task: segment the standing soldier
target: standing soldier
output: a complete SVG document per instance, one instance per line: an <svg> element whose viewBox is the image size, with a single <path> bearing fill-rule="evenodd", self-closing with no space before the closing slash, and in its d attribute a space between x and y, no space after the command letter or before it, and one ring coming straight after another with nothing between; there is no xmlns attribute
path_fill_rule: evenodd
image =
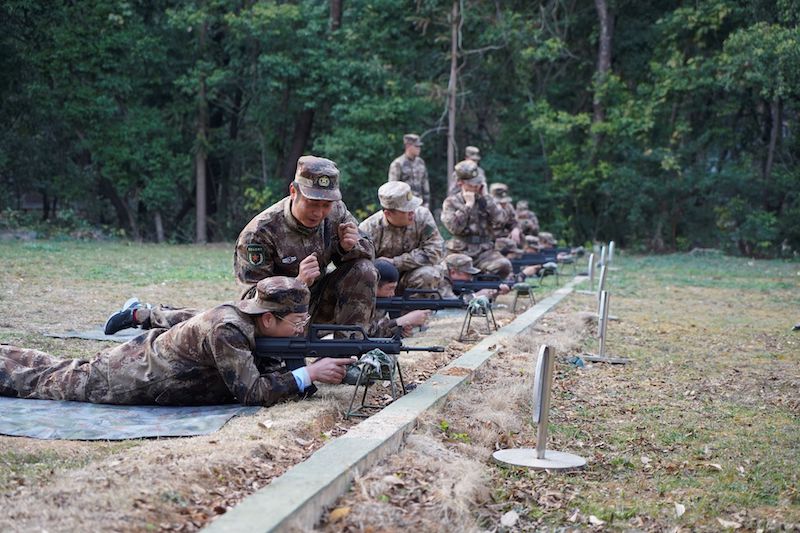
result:
<svg viewBox="0 0 800 533"><path fill-rule="evenodd" d="M491 195L504 211L506 216L506 221L500 226L496 228L498 236L507 237L513 240L518 246L522 244L522 236L517 219L515 210L512 204L512 199L509 194L507 185L503 183L493 183L489 189Z"/></svg>
<svg viewBox="0 0 800 533"><path fill-rule="evenodd" d="M443 254L443 240L431 212L421 204L421 199L413 195L408 183L399 182L389 182L378 188L378 197L383 210L372 215L360 224L359 229L371 239L374 245L376 258L385 258L396 267L400 274L397 290L400 295L405 288L424 289L435 289L439 282L439 271L433 266L440 262Z"/></svg>
<svg viewBox="0 0 800 533"><path fill-rule="evenodd" d="M419 156L421 149L422 143L419 136L415 134L407 134L403 136L404 146L404 153L395 159L390 165L388 175L388 181L399 181L408 183L414 195L422 199L422 205L428 207L430 203L430 190L427 170L424 160Z"/></svg>
<svg viewBox="0 0 800 533"><path fill-rule="evenodd" d="M373 265L374 249L370 240L358 231L357 222L341 200L338 169L333 161L313 156L304 156L299 159L294 182L289 186L290 195L255 216L240 233L234 254L234 269L237 281L245 296L253 296L258 280L277 275L295 277L311 288L311 318L314 323L354 324L368 327L374 308L377 274ZM335 270L328 272L329 263L335 264Z"/></svg>
<svg viewBox="0 0 800 533"><path fill-rule="evenodd" d="M255 337L289 337L299 335L308 321L309 290L302 281L276 276L258 282L253 297L220 305L190 318L174 315L175 323L151 329L127 342L101 352L92 359L62 359L36 350L0 345L0 396L116 404L209 405L237 402L247 405L268 406L285 399L312 394L316 389L312 382L341 383L351 359L322 358L307 366L290 372L276 358L254 358Z"/></svg>
<svg viewBox="0 0 800 533"><path fill-rule="evenodd" d="M462 253L471 257L475 266L484 272L498 275L503 279L508 277L512 270L511 262L494 249L494 228L505 223L505 213L486 192L486 186L479 174L477 165L472 160L464 160L456 165L455 171L460 191L447 197L444 202L441 221L453 236L447 243L448 254Z"/></svg>

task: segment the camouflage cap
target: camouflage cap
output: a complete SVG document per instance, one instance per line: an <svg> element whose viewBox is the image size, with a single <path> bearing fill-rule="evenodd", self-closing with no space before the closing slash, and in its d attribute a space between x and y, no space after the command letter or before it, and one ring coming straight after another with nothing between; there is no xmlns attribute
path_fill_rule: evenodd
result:
<svg viewBox="0 0 800 533"><path fill-rule="evenodd" d="M543 241L550 244L556 244L556 240L553 234L549 232L539 232L539 240L541 244Z"/></svg>
<svg viewBox="0 0 800 533"><path fill-rule="evenodd" d="M466 159L472 160L477 162L481 160L480 151L478 147L472 146L467 146L465 149L465 155Z"/></svg>
<svg viewBox="0 0 800 533"><path fill-rule="evenodd" d="M259 315L267 312L290 313L304 313L308 311L310 292L306 284L293 277L275 276L263 279L258 282L256 294L254 297L242 300L237 303L238 308L246 314Z"/></svg>
<svg viewBox="0 0 800 533"><path fill-rule="evenodd" d="M417 134L410 133L403 136L404 145L422 146L423 144L420 138Z"/></svg>
<svg viewBox="0 0 800 533"><path fill-rule="evenodd" d="M473 266L472 258L470 256L463 254L452 254L445 257L444 262L450 269L471 274L476 274L481 271Z"/></svg>
<svg viewBox="0 0 800 533"><path fill-rule="evenodd" d="M527 246L536 247L538 247L539 243L539 237L535 235L526 235L525 238L525 242Z"/></svg>
<svg viewBox="0 0 800 533"><path fill-rule="evenodd" d="M519 200L516 205L516 209L519 210L526 210L529 208L529 204L527 200Z"/></svg>
<svg viewBox="0 0 800 533"><path fill-rule="evenodd" d="M455 165L454 172L457 180L472 185L478 185L482 183L483 179L479 173L477 164L471 160L464 160Z"/></svg>
<svg viewBox="0 0 800 533"><path fill-rule="evenodd" d="M506 184L497 182L499 183L494 183L489 187L489 191L492 196L497 200L502 203L507 203L512 201L512 199L508 193L508 187Z"/></svg>
<svg viewBox="0 0 800 533"><path fill-rule="evenodd" d="M328 159L312 156L302 156L298 160L295 178L295 182L299 187L303 196L313 200L337 201L341 199L341 193L339 189L339 171L334 162Z"/></svg>
<svg viewBox="0 0 800 533"><path fill-rule="evenodd" d="M510 238L497 238L495 241L495 249L503 254L512 253L524 253L524 250L518 248L514 240Z"/></svg>
<svg viewBox="0 0 800 533"><path fill-rule="evenodd" d="M413 194L408 183L400 181L393 181L383 184L378 190L378 195L381 206L385 209L397 210L407 212L413 211L422 204L422 199Z"/></svg>

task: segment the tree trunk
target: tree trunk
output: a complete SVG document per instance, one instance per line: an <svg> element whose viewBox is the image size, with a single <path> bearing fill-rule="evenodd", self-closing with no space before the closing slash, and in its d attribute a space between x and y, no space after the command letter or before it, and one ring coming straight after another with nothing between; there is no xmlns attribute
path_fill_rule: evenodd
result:
<svg viewBox="0 0 800 533"><path fill-rule="evenodd" d="M343 5L343 0L330 0L330 22L331 30L334 31L338 30L341 26L342 21Z"/></svg>
<svg viewBox="0 0 800 533"><path fill-rule="evenodd" d="M771 124L769 141L763 173L763 178L762 201L764 209L769 209L768 203L769 193L769 184L773 167L776 148L780 138L781 133L782 111L781 101L778 97L771 102L770 109L770 116Z"/></svg>
<svg viewBox="0 0 800 533"><path fill-rule="evenodd" d="M288 184L293 181L295 173L297 161L303 154L311 134L315 110L313 109L306 109L299 114L295 120L295 124L292 143L290 150L284 161L284 165L282 175Z"/></svg>
<svg viewBox="0 0 800 533"><path fill-rule="evenodd" d="M159 210L154 213L154 224L156 233L156 237L157 243L162 243L165 241L165 237L162 216Z"/></svg>
<svg viewBox="0 0 800 533"><path fill-rule="evenodd" d="M100 194L108 199L112 204L116 213L119 227L128 229L133 240L140 240L140 234L133 214L127 203L118 195L116 189L109 179L102 177L98 181L98 185Z"/></svg>
<svg viewBox="0 0 800 533"><path fill-rule="evenodd" d="M455 165L455 156L456 146L455 137L456 119L457 69L457 64L459 15L459 0L454 0L452 5L451 18L451 50L450 77L448 85L448 121L447 144L447 155L448 191L453 190L455 183L452 172Z"/></svg>
<svg viewBox="0 0 800 533"><path fill-rule="evenodd" d="M199 84L197 124L197 141L195 157L196 193L196 243L206 243L208 239L206 213L207 197L207 156L206 151L207 141L208 107L206 99L206 91L205 74L201 72ZM205 21L201 26L199 33L199 54L202 58L205 46L207 27Z"/></svg>
<svg viewBox="0 0 800 533"><path fill-rule="evenodd" d="M605 109L603 100L600 94L600 88L603 87L608 78L611 66L613 23L608 11L607 0L595 0L595 4L600 26L600 33L598 47L598 54L593 101L593 125L605 121ZM602 142L602 135L594 134L594 142L596 149Z"/></svg>

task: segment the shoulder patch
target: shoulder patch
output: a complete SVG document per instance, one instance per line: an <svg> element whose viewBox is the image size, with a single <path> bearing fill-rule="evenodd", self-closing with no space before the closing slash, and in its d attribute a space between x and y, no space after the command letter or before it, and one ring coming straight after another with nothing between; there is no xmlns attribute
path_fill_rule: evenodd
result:
<svg viewBox="0 0 800 533"><path fill-rule="evenodd" d="M265 260L265 248L263 245L255 244L250 244L246 246L247 259L250 264L254 266L259 266L263 264Z"/></svg>

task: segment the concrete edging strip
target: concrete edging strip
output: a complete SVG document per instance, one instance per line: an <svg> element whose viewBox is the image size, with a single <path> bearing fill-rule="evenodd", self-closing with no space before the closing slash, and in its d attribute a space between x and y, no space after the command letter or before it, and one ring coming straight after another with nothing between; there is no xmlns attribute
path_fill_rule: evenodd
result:
<svg viewBox="0 0 800 533"><path fill-rule="evenodd" d="M515 336L528 328L569 294L577 283L583 281L584 277L576 277L552 294L515 318L511 323L485 338L468 351L435 374L416 389L350 429L347 433L326 444L303 462L296 465L265 487L244 499L239 505L204 528L208 533L247 532L264 532L282 530L311 530L326 507L330 505L348 489L356 471L365 471L382 459L400 449L405 436L413 430L417 419L421 414L442 402L452 391L471 380L472 374L492 356L499 341Z"/></svg>

